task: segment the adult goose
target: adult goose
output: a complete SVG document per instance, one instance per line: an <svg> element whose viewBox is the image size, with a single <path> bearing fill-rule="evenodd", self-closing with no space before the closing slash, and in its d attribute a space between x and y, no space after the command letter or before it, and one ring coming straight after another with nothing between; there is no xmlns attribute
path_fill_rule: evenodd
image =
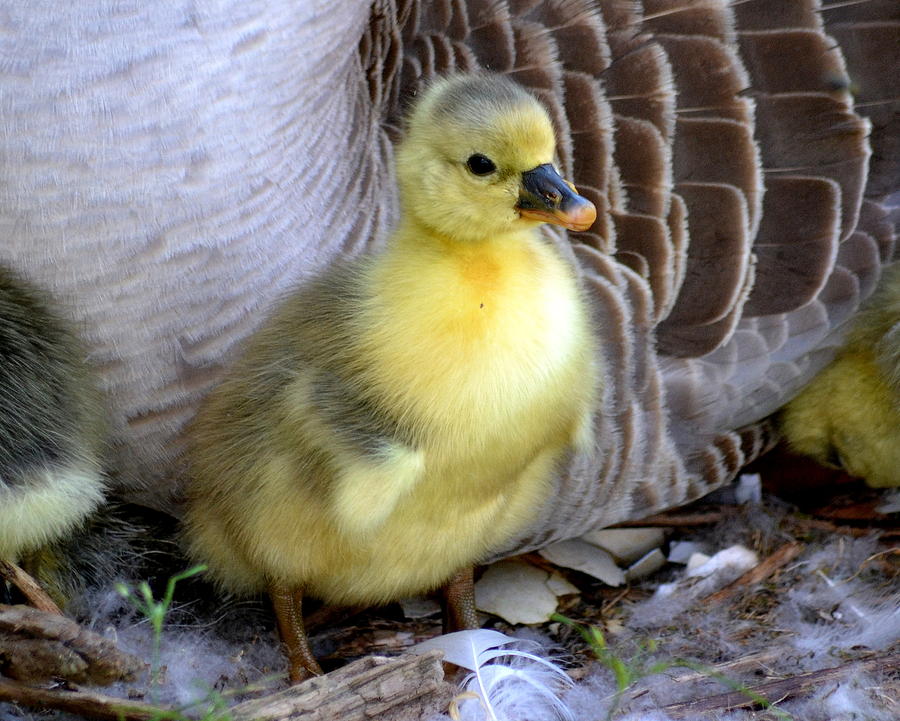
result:
<svg viewBox="0 0 900 721"><path fill-rule="evenodd" d="M594 421L594 452L575 456L558 476L555 500L510 548L527 548L691 500L730 479L774 440L768 418L831 358L843 328L894 255L895 230L885 201L898 186L896 71L900 10L894 2L618 0L470 0L358 2L229 0L209 6L183 0L162 5L2 1L0 55L2 261L69 303L114 408L120 490L133 500L176 511L182 488L181 438L197 407L282 294L340 259L381 244L398 216L391 156L404 109L425 82L454 70L490 70L531 88L549 109L558 134L558 167L596 207L599 217L587 233L557 233L554 240L581 276L602 341L606 388Z"/></svg>

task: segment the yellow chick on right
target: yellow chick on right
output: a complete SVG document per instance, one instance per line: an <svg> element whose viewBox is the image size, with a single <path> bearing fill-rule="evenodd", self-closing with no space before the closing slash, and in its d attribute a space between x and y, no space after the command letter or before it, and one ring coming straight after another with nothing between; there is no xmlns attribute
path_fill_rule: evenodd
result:
<svg viewBox="0 0 900 721"><path fill-rule="evenodd" d="M782 427L792 450L811 457L823 464L843 469L850 475L862 478L872 487L900 487L900 263L886 271L878 290L854 321L845 344L836 357L782 412Z"/></svg>

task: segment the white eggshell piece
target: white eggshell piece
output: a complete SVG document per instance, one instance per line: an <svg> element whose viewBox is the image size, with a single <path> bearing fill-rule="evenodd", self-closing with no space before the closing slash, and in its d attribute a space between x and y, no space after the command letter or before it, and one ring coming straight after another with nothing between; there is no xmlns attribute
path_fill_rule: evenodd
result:
<svg viewBox="0 0 900 721"><path fill-rule="evenodd" d="M664 532L662 528L647 527L645 528L634 528L606 529L589 532L581 536L581 540L603 548L614 556L616 560L626 563L630 563L640 558L653 549L661 546L664 541Z"/></svg>
<svg viewBox="0 0 900 721"><path fill-rule="evenodd" d="M701 544L691 541L675 541L670 544L670 549L668 557L669 562L681 564L687 564L694 554L702 554L702 548ZM705 556L705 559L708 560L709 556Z"/></svg>
<svg viewBox="0 0 900 721"><path fill-rule="evenodd" d="M557 595L548 585L549 573L528 563L516 560L508 560L492 564L475 585L476 607L480 610L500 617L512 624L532 624L546 622L557 608Z"/></svg>
<svg viewBox="0 0 900 721"><path fill-rule="evenodd" d="M555 543L540 550L539 554L546 559L555 564L567 568L580 571L600 580L611 586L619 586L625 582L624 572L616 565L615 561L610 553L592 544L579 539L572 539Z"/></svg>
<svg viewBox="0 0 900 721"><path fill-rule="evenodd" d="M667 563L666 558L659 548L654 548L632 564L625 572L626 579L632 581L649 575L663 567Z"/></svg>

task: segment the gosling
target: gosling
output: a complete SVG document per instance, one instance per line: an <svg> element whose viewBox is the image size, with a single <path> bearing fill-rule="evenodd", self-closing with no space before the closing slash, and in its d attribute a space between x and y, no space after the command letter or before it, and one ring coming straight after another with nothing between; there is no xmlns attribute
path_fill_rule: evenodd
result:
<svg viewBox="0 0 900 721"><path fill-rule="evenodd" d="M598 377L589 316L575 270L538 231L543 222L586 231L597 212L554 168L555 139L549 115L535 98L513 82L491 75L461 75L436 82L416 104L396 156L403 216L383 252L336 265L289 297L250 341L242 358L203 404L189 432L190 484L185 526L190 550L225 590L248 593L269 591L294 682L322 672L311 651L301 617L305 594L333 604L378 604L444 586L446 631L476 627L471 566L508 542L534 518L547 498L555 466L568 451L592 448L591 419Z"/></svg>
<svg viewBox="0 0 900 721"><path fill-rule="evenodd" d="M65 538L102 503L106 487L102 461L107 428L102 406L80 343L41 292L0 265L0 559L11 563L22 562L36 576L40 570L27 563L49 544Z"/></svg>
<svg viewBox="0 0 900 721"><path fill-rule="evenodd" d="M792 450L811 457L822 464L842 469L852 476L862 478L872 487L900 487L900 263L887 270L876 292L854 321L845 344L833 362L814 378L810 383L783 411L781 417L783 431Z"/></svg>

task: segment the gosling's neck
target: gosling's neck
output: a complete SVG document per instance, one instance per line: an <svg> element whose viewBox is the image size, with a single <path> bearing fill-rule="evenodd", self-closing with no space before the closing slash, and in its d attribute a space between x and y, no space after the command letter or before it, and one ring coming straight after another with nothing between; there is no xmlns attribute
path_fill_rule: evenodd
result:
<svg viewBox="0 0 900 721"><path fill-rule="evenodd" d="M424 221L412 214L405 214L388 244L388 251L436 253L458 255L467 255L490 251L504 247L529 245L539 239L538 223L521 222L490 228L478 223L464 224L456 224L450 228L437 228L434 223Z"/></svg>

